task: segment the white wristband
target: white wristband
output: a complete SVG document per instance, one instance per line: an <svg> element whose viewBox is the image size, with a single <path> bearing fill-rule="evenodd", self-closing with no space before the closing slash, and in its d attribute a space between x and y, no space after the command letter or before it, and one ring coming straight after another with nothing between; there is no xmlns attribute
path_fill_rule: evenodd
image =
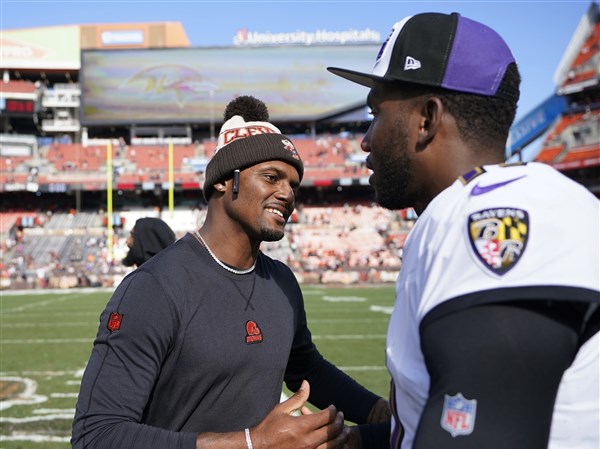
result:
<svg viewBox="0 0 600 449"><path fill-rule="evenodd" d="M249 428L246 428L245 431L245 435L247 447L247 449L253 449L252 440L251 442L250 432Z"/></svg>

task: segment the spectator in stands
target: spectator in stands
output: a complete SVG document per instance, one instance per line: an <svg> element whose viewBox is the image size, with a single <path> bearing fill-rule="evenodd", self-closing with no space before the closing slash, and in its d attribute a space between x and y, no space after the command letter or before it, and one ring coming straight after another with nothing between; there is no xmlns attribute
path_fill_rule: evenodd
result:
<svg viewBox="0 0 600 449"><path fill-rule="evenodd" d="M261 449L322 448L369 448L388 447L390 421L388 402L364 388L321 356L314 344L308 329L301 290L292 271L281 262L270 258L260 251L262 241L280 241L295 204L295 197L304 169L294 144L268 121L267 106L255 98L243 96L232 101L226 109L217 151L207 166L204 194L208 203L207 216L201 228L169 246L124 279L102 313L100 328L82 382L74 420L72 444L74 448L225 448L256 447ZM279 404L283 381L295 395ZM312 413L303 404L308 400L322 410ZM344 427L344 418L364 426ZM289 416L298 409L302 416Z"/></svg>
<svg viewBox="0 0 600 449"><path fill-rule="evenodd" d="M506 141L517 108L520 78L511 50L493 29L456 14L424 13L398 21L380 51L372 74L331 67L330 72L371 88L366 101L375 116L362 142L378 202L389 210L414 207L419 216L404 247L403 266L397 279L396 300L388 331L386 363L393 377L391 400L393 411L392 446L404 449L443 448L505 448L598 449L600 414L600 351L599 202L591 193L544 163L504 164Z"/></svg>
<svg viewBox="0 0 600 449"><path fill-rule="evenodd" d="M138 267L162 250L173 243L176 237L174 232L161 218L148 217L137 219L135 224L131 230L126 242L129 249L128 253L122 261L123 265L128 266L136 266Z"/></svg>

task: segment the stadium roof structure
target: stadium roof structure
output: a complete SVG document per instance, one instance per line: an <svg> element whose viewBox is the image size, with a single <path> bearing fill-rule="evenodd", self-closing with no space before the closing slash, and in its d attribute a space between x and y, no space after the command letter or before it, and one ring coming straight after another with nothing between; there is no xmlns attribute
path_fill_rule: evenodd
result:
<svg viewBox="0 0 600 449"><path fill-rule="evenodd" d="M511 127L507 156L519 153L529 144L541 137L542 141L541 151L536 155L535 159L549 164L562 171L600 166L600 9L596 2L592 2L580 21L554 74L556 91Z"/></svg>
<svg viewBox="0 0 600 449"><path fill-rule="evenodd" d="M11 30L3 30L0 42L2 49L2 57L0 61L0 69L5 70L9 69L22 70L61 70L68 71L79 70L80 66L79 56L80 48L79 42L80 30L78 26L62 26L60 27L51 27Z"/></svg>
<svg viewBox="0 0 600 449"><path fill-rule="evenodd" d="M598 85L600 81L600 9L597 3L592 2L587 11L582 17L573 35L554 75L554 80L557 86L557 94L562 95L578 92Z"/></svg>
<svg viewBox="0 0 600 449"><path fill-rule="evenodd" d="M174 47L190 47L189 40L180 22L134 23L73 25L3 30L0 40L2 55L0 61L0 69L4 70L35 71L77 71L81 68L80 51L87 49L108 49Z"/></svg>
<svg viewBox="0 0 600 449"><path fill-rule="evenodd" d="M562 99L561 107L556 108L556 116L544 133L541 150L536 157L536 161L547 163L555 168L576 178L595 194L600 196L600 23L600 7L593 1L581 20L555 73L557 85L555 98Z"/></svg>

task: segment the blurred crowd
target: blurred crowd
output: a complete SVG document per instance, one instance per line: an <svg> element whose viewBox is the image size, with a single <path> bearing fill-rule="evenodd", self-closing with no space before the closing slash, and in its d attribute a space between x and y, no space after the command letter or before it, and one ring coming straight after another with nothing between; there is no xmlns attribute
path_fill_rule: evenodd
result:
<svg viewBox="0 0 600 449"><path fill-rule="evenodd" d="M112 229L112 246L108 244L108 219L103 211L79 213L73 210L63 213L39 212L21 216L1 213L3 223L1 249L0 280L2 289L101 287L112 288L134 267L125 267L122 262L128 251L127 240L134 219L125 219ZM262 250L272 257L287 262L301 280L309 282L333 282L339 278L343 282L377 282L381 280L380 271L389 273L384 278L393 278L400 268L404 240L415 218L410 211L391 212L370 204L347 204L319 207L299 207L290 220L285 237L280 242L264 242ZM186 212L190 220L177 220L184 228L173 226L177 239L203 222L205 211L197 207ZM14 223L6 223L12 219Z"/></svg>

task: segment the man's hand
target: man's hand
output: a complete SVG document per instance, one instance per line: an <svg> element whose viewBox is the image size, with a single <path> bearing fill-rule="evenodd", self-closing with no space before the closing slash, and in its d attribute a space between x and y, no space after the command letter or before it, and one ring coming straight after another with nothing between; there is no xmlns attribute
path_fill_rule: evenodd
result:
<svg viewBox="0 0 600 449"><path fill-rule="evenodd" d="M380 398L374 405L371 410L367 418L367 423L373 424L378 423L391 422L391 412L388 401L382 398Z"/></svg>
<svg viewBox="0 0 600 449"><path fill-rule="evenodd" d="M367 418L367 423L372 424L389 423L391 419L391 412L388 401L382 398L380 398L373 406ZM363 449L362 437L358 427L354 426L352 427L347 427L349 434L346 444L346 449Z"/></svg>
<svg viewBox="0 0 600 449"><path fill-rule="evenodd" d="M349 433L345 448L350 449L363 449L362 442L362 438L360 432L356 426L346 427L346 429Z"/></svg>
<svg viewBox="0 0 600 449"><path fill-rule="evenodd" d="M323 410L314 413L304 405L308 399L310 391L308 381L303 381L299 390L290 398L274 407L272 411L256 426L249 430L253 449L349 449L346 443L350 433L350 428L344 428L344 418L342 412L338 412L333 405ZM246 447L245 431L224 433L208 432L197 434L196 439L196 449L228 449Z"/></svg>
<svg viewBox="0 0 600 449"><path fill-rule="evenodd" d="M344 418L342 412L338 412L333 405L323 410L313 413L304 405L309 396L310 388L307 381L303 381L299 390L289 399L279 404L255 427L250 430L251 438L255 449L265 449L269 448L286 449L343 449L349 434L349 429L344 429ZM298 410L302 413L299 417L291 415Z"/></svg>

